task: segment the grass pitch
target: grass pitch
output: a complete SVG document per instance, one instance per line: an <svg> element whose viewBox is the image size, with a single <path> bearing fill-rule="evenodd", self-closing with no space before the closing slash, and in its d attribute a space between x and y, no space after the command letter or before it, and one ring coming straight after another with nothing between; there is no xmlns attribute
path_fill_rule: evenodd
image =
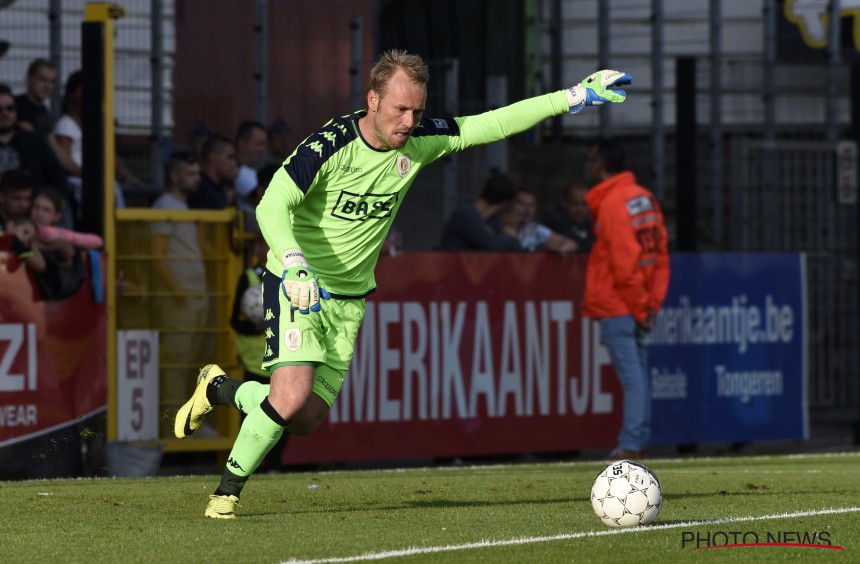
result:
<svg viewBox="0 0 860 564"><path fill-rule="evenodd" d="M386 561L411 564L418 562L497 563L726 561L761 562L860 561L860 453L647 461L663 488L663 509L653 526L613 530L602 525L592 511L589 498L592 481L606 463L600 461L417 469L295 473L253 476L244 492L237 521L215 521L202 517L207 497L218 483L217 476L0 482L5 515L0 520L0 562L245 563ZM755 544L761 546L729 547L725 544Z"/></svg>

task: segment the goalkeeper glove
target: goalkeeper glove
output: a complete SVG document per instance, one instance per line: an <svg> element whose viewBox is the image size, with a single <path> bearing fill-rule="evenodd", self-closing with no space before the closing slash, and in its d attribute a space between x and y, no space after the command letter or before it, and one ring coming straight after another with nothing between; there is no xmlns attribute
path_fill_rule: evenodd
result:
<svg viewBox="0 0 860 564"><path fill-rule="evenodd" d="M631 75L617 71L605 69L596 72L585 78L581 83L570 88L566 91L570 107L570 114L578 113L585 106L600 105L606 103L620 103L626 99L626 92L617 88L631 83L633 78Z"/></svg>
<svg viewBox="0 0 860 564"><path fill-rule="evenodd" d="M330 296L327 291L319 287L315 274L309 267L301 250L293 249L283 252L282 263L284 269L282 277L282 290L294 309L298 309L300 313L319 312L321 308L320 299L329 299Z"/></svg>

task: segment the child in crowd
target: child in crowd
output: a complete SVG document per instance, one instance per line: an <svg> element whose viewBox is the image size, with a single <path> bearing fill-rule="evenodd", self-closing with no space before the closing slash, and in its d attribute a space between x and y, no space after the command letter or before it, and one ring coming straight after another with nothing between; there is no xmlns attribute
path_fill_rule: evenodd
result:
<svg viewBox="0 0 860 564"><path fill-rule="evenodd" d="M18 264L23 263L36 272L43 272L46 268L46 261L37 246L33 245L38 232L38 227L31 218L22 215L8 218L5 223L5 232L0 235L0 250L13 253L17 258L19 262L9 266L10 271L17 270Z"/></svg>
<svg viewBox="0 0 860 564"><path fill-rule="evenodd" d="M77 232L58 226L63 217L65 202L59 191L49 187L45 187L34 197L31 209L31 217L38 226L38 240L47 246L54 246L59 242L65 240L78 249L88 250L101 248L103 244L102 238L97 235Z"/></svg>

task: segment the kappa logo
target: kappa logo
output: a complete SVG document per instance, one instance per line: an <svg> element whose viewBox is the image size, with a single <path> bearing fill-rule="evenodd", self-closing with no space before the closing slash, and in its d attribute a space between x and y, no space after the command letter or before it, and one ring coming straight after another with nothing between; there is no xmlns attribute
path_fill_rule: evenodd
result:
<svg viewBox="0 0 860 564"><path fill-rule="evenodd" d="M351 221L362 221L370 219L383 219L391 217L398 200L398 194L358 194L345 191L341 191L340 195L331 213L335 217Z"/></svg>
<svg viewBox="0 0 860 564"><path fill-rule="evenodd" d="M238 469L244 471L244 470L239 463L235 461L231 456L229 459L228 457L227 465L233 468Z"/></svg>
<svg viewBox="0 0 860 564"><path fill-rule="evenodd" d="M640 196L627 201L626 205L628 212L631 216L635 216L654 209L653 208L650 198L646 196Z"/></svg>
<svg viewBox="0 0 860 564"><path fill-rule="evenodd" d="M784 12L787 19L798 27L805 43L809 46L815 48L822 48L828 45L830 10L831 0L785 0ZM853 17L853 30L855 49L860 50L860 0L841 0L840 7L840 18Z"/></svg>

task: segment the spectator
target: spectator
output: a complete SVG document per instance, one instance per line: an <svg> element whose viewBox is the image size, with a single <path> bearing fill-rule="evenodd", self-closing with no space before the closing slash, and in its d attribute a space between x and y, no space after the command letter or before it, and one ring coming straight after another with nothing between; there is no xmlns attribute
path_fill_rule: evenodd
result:
<svg viewBox="0 0 860 564"><path fill-rule="evenodd" d="M5 220L5 232L0 235L0 251L12 252L18 260L8 266L9 271L15 271L22 262L35 273L44 272L47 266L44 257L40 251L36 239L38 228L34 222L26 215L14 215Z"/></svg>
<svg viewBox="0 0 860 564"><path fill-rule="evenodd" d="M83 98L83 71L77 71L68 76L65 86L60 118L54 126L53 135L59 148L57 156L69 176L68 181L78 210L83 200L83 189L82 176L83 168L83 132L82 128ZM116 159L116 168L117 178L134 185L141 186L141 182L127 169L120 159ZM115 208L125 208L124 196L120 184L114 182Z"/></svg>
<svg viewBox="0 0 860 564"><path fill-rule="evenodd" d="M617 446L610 454L610 458L644 458L650 437L651 427L651 396L647 360L646 336L651 330L668 288L670 272L666 230L660 206L651 192L638 185L632 172L624 170L624 153L619 144L611 140L602 140L591 148L587 160L590 179L596 183L585 197L594 219L596 240L589 256L586 276L583 315L599 321L601 341L606 346L623 390L623 418Z"/></svg>
<svg viewBox="0 0 860 564"><path fill-rule="evenodd" d="M53 128L54 118L48 104L56 86L57 74L56 67L49 61L43 58L38 58L31 62L28 68L26 78L26 92L15 97L18 123L20 128L30 132L39 134L43 139L47 139Z"/></svg>
<svg viewBox="0 0 860 564"><path fill-rule="evenodd" d="M504 233L495 233L490 224L491 218L508 203L513 202L517 193L517 186L506 174L495 174L487 180L478 198L454 211L444 225L439 249L445 251L521 251L522 247L517 237Z"/></svg>
<svg viewBox="0 0 860 564"><path fill-rule="evenodd" d="M14 169L3 174L0 178L0 230L4 229L6 220L14 216L28 215L32 203L33 193L33 183L29 173L25 170Z"/></svg>
<svg viewBox="0 0 860 564"><path fill-rule="evenodd" d="M238 127L235 139L236 157L239 168L235 183L236 196L236 205L242 212L251 213L255 210L248 197L257 187L257 169L264 164L267 152L267 132L264 125L255 121L244 121Z"/></svg>
<svg viewBox="0 0 860 564"><path fill-rule="evenodd" d="M28 261L34 272L35 281L40 291L42 299L59 300L73 295L84 281L85 273L82 260L75 252L71 244L42 245L36 238L31 246L40 256L33 259L32 264ZM24 169L6 172L0 182L0 195L2 202L0 213L4 226L11 217L25 217L29 219L34 190L32 179Z"/></svg>
<svg viewBox="0 0 860 564"><path fill-rule="evenodd" d="M589 253L593 244L594 236L591 218L585 198L588 188L584 181L574 180L567 185L557 207L547 215L544 224L551 229L571 239L576 242L578 252Z"/></svg>
<svg viewBox="0 0 860 564"><path fill-rule="evenodd" d="M30 215L34 222L39 226L38 239L41 245L52 250L57 250L57 246L66 242L79 250L92 250L101 248L103 244L102 238L94 234L76 232L59 226L62 220L65 203L60 193L54 189L49 187L41 190L33 199Z"/></svg>
<svg viewBox="0 0 860 564"><path fill-rule="evenodd" d="M177 366L190 351L200 351L204 348L200 334L188 329L208 325L208 302L205 296L206 286L206 271L198 238L198 228L194 223L181 221L170 221L152 224L151 253L154 259L153 267L160 292L167 296L159 299L157 310L163 330L160 344L161 366ZM187 201L200 185L200 167L195 156L187 152L174 152L168 157L165 168L166 191L153 204L153 209L168 210L188 210ZM181 368L166 368L161 371L162 398L172 410L178 407L187 393L188 383Z"/></svg>
<svg viewBox="0 0 860 564"><path fill-rule="evenodd" d="M233 186L238 172L235 151L233 144L228 138L217 134L210 137L203 145L201 151L199 187L188 195L187 206L193 209L213 209L218 210L226 208L228 203L227 187Z"/></svg>
<svg viewBox="0 0 860 564"><path fill-rule="evenodd" d="M534 193L530 190L522 187L518 189L516 197L499 215L497 231L517 237L523 249L530 252L541 250L555 251L562 254L577 251L577 244L572 240L535 221L536 211L536 199Z"/></svg>
<svg viewBox="0 0 860 564"><path fill-rule="evenodd" d="M14 99L8 87L0 86L0 177L8 171L22 169L27 171L33 186L38 189L44 186L52 186L67 194L66 176L54 153L45 141L35 134L17 127L17 112Z"/></svg>
<svg viewBox="0 0 860 564"><path fill-rule="evenodd" d="M273 121L268 130L268 139L269 161L275 164L281 165L289 155L293 148L291 144L291 140L289 135L292 131L289 125L284 119L280 117Z"/></svg>

